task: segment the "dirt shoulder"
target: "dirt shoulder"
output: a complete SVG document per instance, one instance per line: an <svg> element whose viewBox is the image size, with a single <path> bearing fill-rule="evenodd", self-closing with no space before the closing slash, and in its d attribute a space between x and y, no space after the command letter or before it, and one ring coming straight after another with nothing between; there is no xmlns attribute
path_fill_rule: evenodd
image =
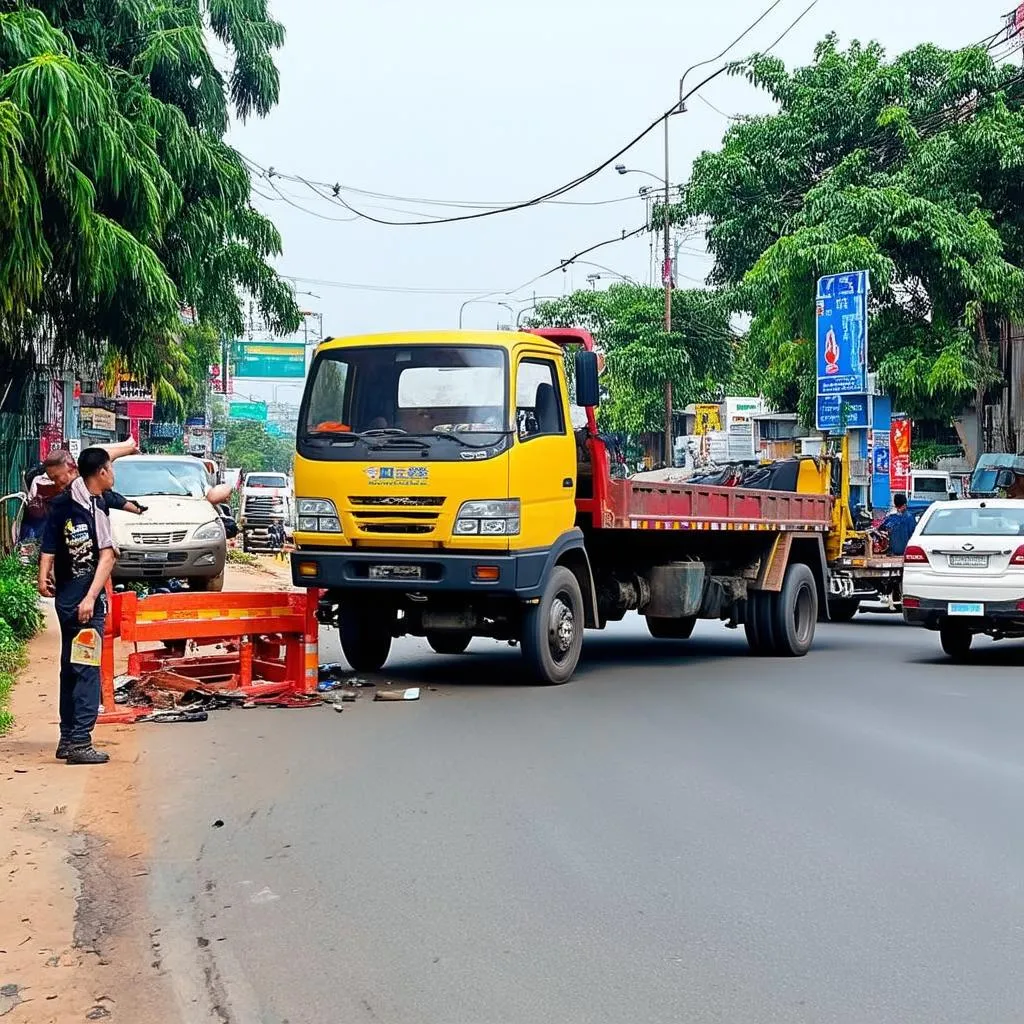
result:
<svg viewBox="0 0 1024 1024"><path fill-rule="evenodd" d="M95 1019L161 1022L161 978L150 966L149 938L140 909L148 843L135 829L134 799L137 746L130 728L99 728L96 741L112 754L108 766L68 766L53 759L58 734L57 695L60 649L59 632L50 606L45 630L29 645L29 665L14 689L11 708L16 720L12 733L0 740L0 772L3 794L0 811L4 872L0 898L0 920L6 922L0 942L0 985L17 986L17 995L7 995L11 1023L54 1024Z"/></svg>
<svg viewBox="0 0 1024 1024"><path fill-rule="evenodd" d="M17 986L0 989L0 1012L5 1024L68 1024L88 1019L118 1021L124 1024L193 1024L175 1015L172 989L162 971L159 926L149 919L146 893L152 842L142 829L139 808L139 726L98 726L95 741L112 755L105 766L68 766L53 759L58 733L57 703L60 639L52 608L47 609L47 628L30 644L29 665L14 689L11 708L17 722L9 735L0 739L0 827L3 867L0 902L0 986ZM229 566L226 590L290 588L288 564L263 559L258 567Z"/></svg>

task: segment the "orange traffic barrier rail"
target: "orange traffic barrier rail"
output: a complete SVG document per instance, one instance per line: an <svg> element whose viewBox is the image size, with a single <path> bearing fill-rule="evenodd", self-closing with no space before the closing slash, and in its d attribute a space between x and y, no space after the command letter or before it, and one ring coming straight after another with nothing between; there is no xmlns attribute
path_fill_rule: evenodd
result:
<svg viewBox="0 0 1024 1024"><path fill-rule="evenodd" d="M116 638L135 646L128 660L128 674L140 677L164 670L206 686L242 694L247 700L315 694L318 680L318 623L316 615L320 594L316 589L302 592L269 593L265 592L179 593L152 596L140 600L134 592L111 594L101 662L101 700L105 711L99 721L108 724L131 722L152 709L115 706L114 695L114 648ZM185 657L183 649L189 641L200 648L217 646L222 649L203 655ZM163 644L152 649L139 650L139 645Z"/></svg>

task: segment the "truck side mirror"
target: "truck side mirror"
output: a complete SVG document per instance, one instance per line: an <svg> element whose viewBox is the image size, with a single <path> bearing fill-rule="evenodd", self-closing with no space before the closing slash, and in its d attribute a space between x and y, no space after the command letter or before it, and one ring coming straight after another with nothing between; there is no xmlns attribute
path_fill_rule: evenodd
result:
<svg viewBox="0 0 1024 1024"><path fill-rule="evenodd" d="M597 407L600 400L599 373L599 360L596 352L583 350L576 353L575 361L575 379L576 405L584 407Z"/></svg>
<svg viewBox="0 0 1024 1024"><path fill-rule="evenodd" d="M999 469L996 478L996 488L1007 489L1013 486L1015 479L1015 474L1009 469Z"/></svg>

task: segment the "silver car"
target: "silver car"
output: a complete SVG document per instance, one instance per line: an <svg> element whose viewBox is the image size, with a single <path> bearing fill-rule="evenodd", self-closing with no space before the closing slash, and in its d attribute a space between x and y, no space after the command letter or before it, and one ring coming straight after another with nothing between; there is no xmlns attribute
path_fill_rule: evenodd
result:
<svg viewBox="0 0 1024 1024"><path fill-rule="evenodd" d="M112 530L119 555L113 574L116 580L155 581L172 578L187 579L192 590L220 591L223 587L227 548L225 528L219 512L207 499L213 482L202 462L189 456L141 455L122 458L114 463L115 489L124 495L145 505L148 510L140 516L118 511L111 511Z"/></svg>

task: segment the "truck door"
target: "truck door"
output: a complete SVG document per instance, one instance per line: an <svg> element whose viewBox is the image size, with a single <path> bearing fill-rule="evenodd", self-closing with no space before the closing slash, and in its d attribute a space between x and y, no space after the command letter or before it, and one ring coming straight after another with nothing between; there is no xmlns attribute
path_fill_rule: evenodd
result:
<svg viewBox="0 0 1024 1024"><path fill-rule="evenodd" d="M509 496L521 500L521 535L517 547L523 549L547 547L575 523L576 452L574 437L568 420L564 374L560 361L547 356L523 353L515 366L515 419L513 425L516 434L509 464Z"/></svg>

